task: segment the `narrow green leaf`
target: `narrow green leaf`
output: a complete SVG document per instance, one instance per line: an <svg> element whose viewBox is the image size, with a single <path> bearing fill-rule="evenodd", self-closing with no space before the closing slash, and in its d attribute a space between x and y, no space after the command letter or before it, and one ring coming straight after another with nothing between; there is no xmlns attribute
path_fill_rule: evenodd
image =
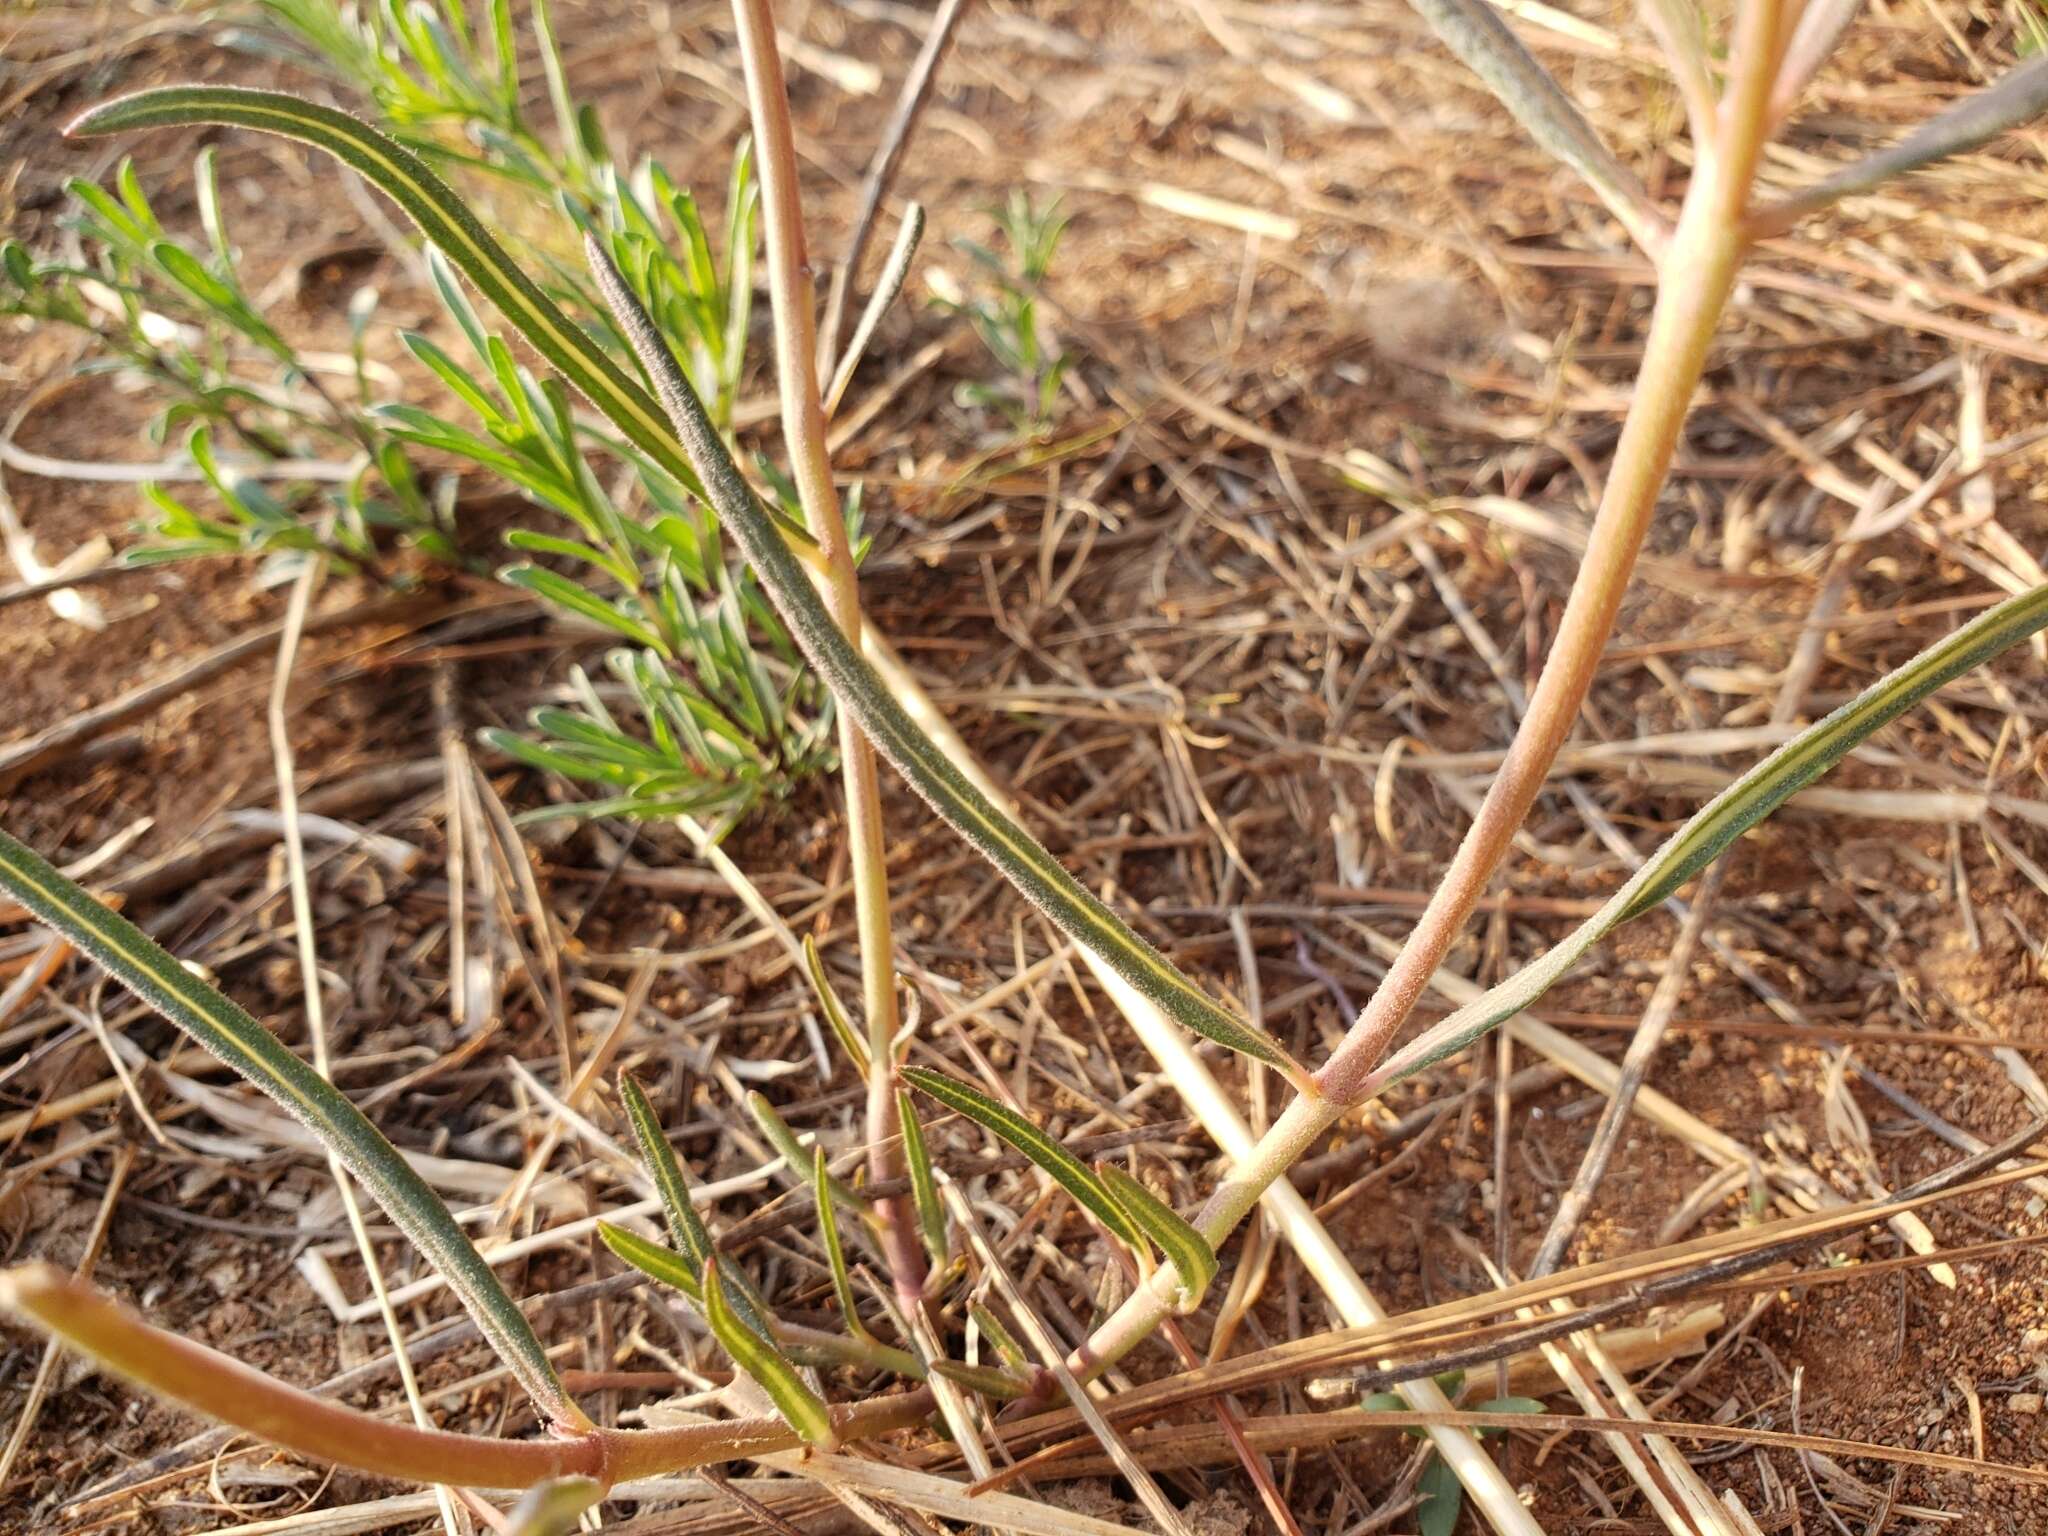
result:
<svg viewBox="0 0 2048 1536"><path fill-rule="evenodd" d="M821 958L813 937L807 934L801 939L806 973L814 994L837 1040L854 1064L860 1077L864 1079L869 1075L871 1065L865 1042L853 1028L823 968Z"/></svg>
<svg viewBox="0 0 2048 1536"><path fill-rule="evenodd" d="M620 1073L618 1089L642 1157L655 1184L673 1243L698 1268L714 1255L710 1236L690 1197L688 1184L673 1150L646 1095L632 1075Z"/></svg>
<svg viewBox="0 0 2048 1536"><path fill-rule="evenodd" d="M35 286L37 279L34 262L26 247L18 239L8 238L0 242L0 267L4 269L11 280L21 289L28 290Z"/></svg>
<svg viewBox="0 0 2048 1536"><path fill-rule="evenodd" d="M677 1252L611 1223L600 1220L597 1225L600 1238L614 1255L631 1267L676 1290L702 1307L701 1266L695 1268Z"/></svg>
<svg viewBox="0 0 2048 1536"><path fill-rule="evenodd" d="M546 0L535 0L531 8L531 19L537 41L549 98L553 111L561 153L579 175L587 175L588 168L584 161L581 142L577 133L576 108L568 87L566 73L551 23Z"/></svg>
<svg viewBox="0 0 2048 1536"><path fill-rule="evenodd" d="M671 653L653 628L623 610L620 604L602 597L559 573L533 566L517 565L499 570L499 580L532 592L553 605L592 621L665 656Z"/></svg>
<svg viewBox="0 0 2048 1536"><path fill-rule="evenodd" d="M849 1367L864 1373L882 1372L915 1381L927 1380L928 1372L923 1361L907 1351L882 1344L869 1336L857 1339L824 1334L785 1336L778 1334L776 1343L786 1357L797 1365L822 1371Z"/></svg>
<svg viewBox="0 0 2048 1536"><path fill-rule="evenodd" d="M1029 1393L1031 1383L1003 1370L944 1359L927 1362L928 1370L982 1395L1000 1401L1013 1401Z"/></svg>
<svg viewBox="0 0 2048 1536"><path fill-rule="evenodd" d="M93 107L66 127L66 135L93 136L157 126L232 125L278 134L328 151L393 198L434 246L484 293L547 361L590 398L634 443L695 494L696 477L680 454L656 404L636 381L527 277L454 192L413 153L351 115L281 93L240 88L180 86L145 90Z"/></svg>
<svg viewBox="0 0 2048 1536"><path fill-rule="evenodd" d="M224 315L231 314L239 308L239 298L231 288L182 247L168 240L152 242L150 255L171 279L185 288L191 296Z"/></svg>
<svg viewBox="0 0 2048 1536"><path fill-rule="evenodd" d="M1029 1371L1032 1362L1022 1347L992 1310L977 1300L969 1304L969 1315L980 1331L991 1343L1006 1366L1013 1371Z"/></svg>
<svg viewBox="0 0 2048 1536"><path fill-rule="evenodd" d="M943 1268L948 1259L947 1227L944 1210L937 1191L928 1150L914 1103L906 1090L898 1088L896 1094L906 1164L912 1187L913 1203L924 1242L935 1265Z"/></svg>
<svg viewBox="0 0 2048 1536"><path fill-rule="evenodd" d="M489 41L498 66L497 93L501 100L516 107L519 92L518 85L517 42L509 0L488 0Z"/></svg>
<svg viewBox="0 0 2048 1536"><path fill-rule="evenodd" d="M1539 146L1578 173L1640 240L1639 224L1652 227L1651 202L1637 177L1619 162L1551 74L1522 43L1488 0L1410 0L1410 4L1452 52L1473 70Z"/></svg>
<svg viewBox="0 0 2048 1536"><path fill-rule="evenodd" d="M982 1126L1046 1172L1118 1238L1135 1248L1143 1247L1143 1235L1108 1189L1072 1154L1026 1118L962 1082L930 1069L903 1068L903 1079L920 1092Z"/></svg>
<svg viewBox="0 0 2048 1536"><path fill-rule="evenodd" d="M406 331L400 334L400 341L412 355L425 364L486 423L494 424L502 419L502 413L466 371L434 341L416 332Z"/></svg>
<svg viewBox="0 0 2048 1536"><path fill-rule="evenodd" d="M767 1394L779 1414L805 1442L829 1451L838 1444L829 1411L821 1399L809 1388L795 1366L773 1345L740 1321L725 1300L715 1257L704 1265L702 1284L705 1317L715 1336L740 1369L753 1378Z"/></svg>
<svg viewBox="0 0 2048 1536"><path fill-rule="evenodd" d="M314 1133L373 1195L394 1222L447 1280L493 1348L548 1416L563 1426L586 1430L590 1423L560 1384L524 1314L505 1292L497 1276L425 1181L350 1100L235 1003L197 977L129 921L101 904L25 845L0 831L0 884L39 921L56 931L138 997L277 1103Z"/></svg>
<svg viewBox="0 0 2048 1536"><path fill-rule="evenodd" d="M695 1272L716 1255L710 1235L694 1205L683 1170L644 1091L630 1074L620 1073L618 1087L639 1150L653 1180L673 1244L687 1260L691 1285L695 1284ZM770 1331L769 1309L750 1278L736 1269L725 1277L730 1299L745 1317L748 1325L764 1333ZM614 1252L639 1267L645 1268L614 1246ZM634 1243L645 1244L645 1240L624 1233ZM696 1292L681 1286L694 1300ZM656 1245L644 1245L663 1253Z"/></svg>
<svg viewBox="0 0 2048 1536"><path fill-rule="evenodd" d="M1972 149L2048 111L2048 53L2019 64L1995 82L1975 91L1895 144L1829 176L1820 183L1758 213L1757 224L1764 231L1781 231L1801 218L1846 197L1869 191L1889 180Z"/></svg>
<svg viewBox="0 0 2048 1536"><path fill-rule="evenodd" d="M608 551L578 540L522 529L513 529L504 534L507 546L528 554L551 555L593 565L624 586L630 586L638 580L637 570Z"/></svg>
<svg viewBox="0 0 2048 1536"><path fill-rule="evenodd" d="M1307 1075L1277 1043L1215 1002L1079 883L1046 849L985 797L913 722L869 664L837 628L799 562L737 468L694 391L617 270L595 240L586 239L586 255L601 290L649 375L724 527L731 532L809 661L878 749L960 835L983 854L1068 935L1084 944L1185 1027L1278 1069L1305 1092L1314 1092Z"/></svg>
<svg viewBox="0 0 2048 1536"><path fill-rule="evenodd" d="M203 228L221 272L231 275L234 271L234 261L221 209L216 168L216 152L212 146L206 146L196 158L194 176L195 191Z"/></svg>
<svg viewBox="0 0 2048 1536"><path fill-rule="evenodd" d="M1181 1283L1178 1310L1185 1314L1195 1310L1220 1267L1213 1247L1200 1233L1126 1171L1110 1162L1097 1163L1096 1171L1117 1202L1174 1267Z"/></svg>
<svg viewBox="0 0 2048 1536"><path fill-rule="evenodd" d="M1741 835L1835 765L1851 749L1942 686L2048 626L2048 584L1989 609L1788 742L1713 798L1649 859L1601 910L1537 961L1435 1025L1383 1062L1366 1081L1361 1100L1458 1052L1502 1022L1530 1006L1594 944L1618 926L1657 906L1713 861Z"/></svg>
<svg viewBox="0 0 2048 1536"><path fill-rule="evenodd" d="M813 1150L812 1188L818 1212L821 1240L826 1251L834 1290L847 1330L856 1338L865 1340L872 1337L859 1314L836 1218L836 1210L832 1190L833 1181L827 1169L824 1148L818 1145Z"/></svg>
<svg viewBox="0 0 2048 1536"><path fill-rule="evenodd" d="M601 761L579 751L558 750L500 728L484 728L478 738L491 749L537 769L583 780L601 782L636 791L647 781L644 774L615 764ZM587 803L548 808L551 812L564 815L582 811Z"/></svg>
<svg viewBox="0 0 2048 1536"><path fill-rule="evenodd" d="M458 324L478 361L485 361L488 348L486 334L481 320L442 250L430 240L424 252L428 271L443 306Z"/></svg>
<svg viewBox="0 0 2048 1536"><path fill-rule="evenodd" d="M751 1090L746 1096L746 1107L772 1148L784 1159L792 1173L800 1180L809 1182L813 1161L812 1155L763 1094ZM832 1198L855 1208L865 1205L860 1196L842 1181L828 1174L832 1187Z"/></svg>
<svg viewBox="0 0 2048 1536"><path fill-rule="evenodd" d="M85 205L98 215L107 228L108 244L118 245L125 243L140 248L150 237L150 232L140 226L116 198L97 184L74 177L65 183L65 192L70 198Z"/></svg>
<svg viewBox="0 0 2048 1536"><path fill-rule="evenodd" d="M569 1536L577 1530L580 1516L604 1497L605 1486L596 1479L582 1476L567 1476L537 1484L523 1495L508 1513L504 1536Z"/></svg>
<svg viewBox="0 0 2048 1536"><path fill-rule="evenodd" d="M749 331L753 293L753 266L758 222L759 190L753 174L753 148L751 136L743 136L735 150L728 192L727 272L724 286L727 298L725 344L728 393L736 389Z"/></svg>

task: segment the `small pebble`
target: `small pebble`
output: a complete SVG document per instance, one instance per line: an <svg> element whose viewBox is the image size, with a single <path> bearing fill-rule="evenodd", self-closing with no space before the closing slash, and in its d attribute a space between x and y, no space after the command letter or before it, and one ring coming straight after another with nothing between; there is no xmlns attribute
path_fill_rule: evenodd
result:
<svg viewBox="0 0 2048 1536"><path fill-rule="evenodd" d="M2013 1393L2007 1399L2010 1411L2017 1415L2036 1415L2041 1412L2044 1404L2044 1395L2039 1393Z"/></svg>

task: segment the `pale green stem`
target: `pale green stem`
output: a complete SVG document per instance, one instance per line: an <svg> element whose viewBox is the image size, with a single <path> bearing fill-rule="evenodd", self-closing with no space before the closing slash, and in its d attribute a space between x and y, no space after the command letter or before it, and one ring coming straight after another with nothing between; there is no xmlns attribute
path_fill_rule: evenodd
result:
<svg viewBox="0 0 2048 1536"><path fill-rule="evenodd" d="M1523 722L1468 833L1404 948L1345 1039L1316 1076L1325 1099L1297 1098L1211 1197L1193 1224L1218 1248L1261 1197L1369 1087L1372 1073L1451 945L1519 828L1575 718L1615 619L1722 314L1747 248L1743 230L1777 44L1777 0L1753 0L1742 21L1747 34L1764 40L1738 67L1723 109L1718 147L1703 157L1661 265L1662 277L1638 381L1582 565ZM1076 1352L1076 1367L1097 1374L1142 1340L1169 1314L1180 1278L1164 1265Z"/></svg>
<svg viewBox="0 0 2048 1536"><path fill-rule="evenodd" d="M813 278L805 247L793 130L770 0L735 0L733 5L759 162L764 232L776 337L776 360L785 444L804 515L821 557L820 589L834 622L856 647L862 628L856 569L831 471L826 426L814 363L817 354ZM898 1021L884 835L877 764L872 747L849 713L841 709L838 726L870 1058L867 1113L870 1177L877 1183L903 1175L894 1078ZM921 1297L926 1270L923 1250L903 1200L893 1199L874 1203L898 1299L913 1305Z"/></svg>

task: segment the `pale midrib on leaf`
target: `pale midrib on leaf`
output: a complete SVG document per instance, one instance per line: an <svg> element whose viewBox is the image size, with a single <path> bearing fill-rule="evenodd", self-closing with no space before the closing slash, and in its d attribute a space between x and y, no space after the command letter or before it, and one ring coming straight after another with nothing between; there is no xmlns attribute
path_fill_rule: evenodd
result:
<svg viewBox="0 0 2048 1536"><path fill-rule="evenodd" d="M1457 1052L1540 998L1590 947L1620 925L1652 909L1706 867L1744 833L1831 768L1854 747L1938 689L2048 625L2048 585L2000 604L1910 661L1755 765L1693 816L1594 916L1551 950L1482 997L1443 1020L1389 1058L1368 1079L1368 1092L1377 1092Z"/></svg>
<svg viewBox="0 0 2048 1536"><path fill-rule="evenodd" d="M67 127L67 135L98 135L142 127L221 123L276 133L327 150L394 198L430 240L452 258L545 358L578 385L632 440L686 486L695 489L695 476L679 455L657 405L591 338L533 284L475 219L455 192L418 158L351 115L272 92L230 87L169 87L135 93L92 108Z"/></svg>
<svg viewBox="0 0 2048 1536"><path fill-rule="evenodd" d="M371 1190L392 1219L449 1280L487 1338L533 1397L551 1414L571 1422L581 1417L556 1377L529 1323L440 1200L359 1109L238 1005L200 981L138 928L94 899L24 844L0 831L0 881L27 909L307 1127Z"/></svg>
<svg viewBox="0 0 2048 1536"><path fill-rule="evenodd" d="M651 376L677 434L702 477L709 500L748 558L811 663L877 748L948 823L1078 942L1085 943L1186 1027L1276 1067L1300 1083L1305 1075L1278 1046L1215 1002L1091 894L1040 844L988 800L915 725L868 663L833 622L800 565L747 486L662 340L602 250L587 240L585 249L602 291Z"/></svg>
<svg viewBox="0 0 2048 1536"><path fill-rule="evenodd" d="M648 421L653 402L541 294L430 170L369 126L332 109L313 107L276 93L227 88L179 87L140 92L92 110L71 124L72 133L97 134L144 126L221 123L271 131L328 150L389 194L563 374L636 441L695 490L701 474L706 498L741 546L809 660L880 751L945 820L1072 938L1086 945L1185 1027L1278 1069L1303 1091L1314 1094L1307 1074L1277 1043L1218 1003L1090 893L1044 848L986 799L923 735L837 626L775 524L757 501L663 341L598 244L586 237L586 255L668 412L674 437ZM675 453L678 438L698 472L694 476Z"/></svg>

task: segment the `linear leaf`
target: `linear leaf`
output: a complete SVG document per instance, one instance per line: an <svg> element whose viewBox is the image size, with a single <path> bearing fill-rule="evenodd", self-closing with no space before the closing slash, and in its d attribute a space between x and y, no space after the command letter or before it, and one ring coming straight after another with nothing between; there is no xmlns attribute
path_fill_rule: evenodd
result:
<svg viewBox="0 0 2048 1536"><path fill-rule="evenodd" d="M791 1172L799 1179L808 1183L813 1165L811 1154L769 1101L759 1091L750 1091L746 1097L746 1106L758 1126L775 1151L783 1157ZM856 1191L828 1173L836 1200L857 1208L865 1203Z"/></svg>
<svg viewBox="0 0 2048 1536"><path fill-rule="evenodd" d="M913 1202L923 1239L935 1265L943 1268L948 1258L947 1229L944 1211L938 1195L928 1150L914 1103L906 1090L897 1088L896 1096L906 1164L912 1187Z"/></svg>
<svg viewBox="0 0 2048 1536"><path fill-rule="evenodd" d="M478 287L548 362L596 404L639 447L694 493L696 480L648 393L580 327L570 320L519 268L451 188L411 152L352 115L281 93L243 88L178 86L147 89L93 107L67 126L67 136L95 136L152 126L231 125L278 134L332 153L392 198L440 251Z"/></svg>
<svg viewBox="0 0 2048 1536"><path fill-rule="evenodd" d="M306 1126L374 1196L393 1221L446 1279L491 1345L534 1400L557 1423L583 1431L590 1424L562 1386L525 1317L443 1203L414 1169L351 1101L237 1004L204 982L129 921L100 903L21 842L0 831L0 884L39 921L56 931L133 993Z"/></svg>
<svg viewBox="0 0 2048 1536"><path fill-rule="evenodd" d="M1029 1393L1031 1383L998 1368L974 1365L946 1359L938 1359L928 1362L929 1371L987 1397L1000 1401L1012 1401Z"/></svg>
<svg viewBox="0 0 2048 1536"><path fill-rule="evenodd" d="M877 1366L911 1376L921 1376L924 1368L914 1355L879 1344L864 1328L855 1328L852 1342L814 1333L800 1342L785 1341L783 1330L771 1323L764 1325L742 1320L738 1325L754 1337L773 1340L776 1348L809 1364ZM601 1240L622 1262L685 1296L708 1315L702 1278L707 1268L694 1268L684 1257L673 1250L601 1219L597 1224ZM741 1276L721 1272L722 1304L730 1316L764 1317L765 1312L746 1313Z"/></svg>
<svg viewBox="0 0 2048 1536"><path fill-rule="evenodd" d="M70 134L95 135L153 126L206 124L239 126L276 133L328 150L388 194L549 362L616 424L626 437L689 489L700 491L694 463L719 483L707 500L734 535L815 669L883 754L948 822L1072 938L1085 945L1184 1027L1278 1069L1302 1092L1315 1092L1308 1075L1277 1043L1218 1004L1081 885L1053 856L983 796L912 722L872 668L838 630L772 519L758 504L673 356L600 246L586 236L586 257L641 362L656 382L675 431L663 427L661 407L527 278L454 193L415 156L354 117L277 93L225 87L167 87L138 92L92 108L67 127Z"/></svg>
<svg viewBox="0 0 2048 1536"><path fill-rule="evenodd" d="M1107 1188L1133 1221L1173 1265L1183 1283L1177 1306L1183 1314L1194 1311L1219 1268L1217 1253L1207 1239L1136 1179L1112 1162L1097 1163L1096 1171Z"/></svg>
<svg viewBox="0 0 2048 1536"><path fill-rule="evenodd" d="M833 1181L827 1170L824 1149L822 1145L814 1147L812 1186L817 1208L821 1240L826 1251L834 1291L849 1333L858 1339L869 1339L871 1335L860 1317L837 1223L832 1188Z"/></svg>
<svg viewBox="0 0 2048 1536"><path fill-rule="evenodd" d="M600 1220L597 1225L599 1236L610 1251L623 1262L654 1279L675 1289L695 1303L702 1305L701 1266L694 1268L685 1257L670 1249L614 1224Z"/></svg>
<svg viewBox="0 0 2048 1536"><path fill-rule="evenodd" d="M982 1126L1046 1172L1117 1237L1134 1248L1143 1248L1144 1235L1102 1183L1072 1154L1028 1119L968 1085L941 1073L922 1068L903 1068L902 1077L920 1092Z"/></svg>
<svg viewBox="0 0 2048 1536"><path fill-rule="evenodd" d="M620 1073L618 1087L635 1138L656 1187L673 1244L698 1268L714 1255L710 1237L690 1197L688 1184L673 1150L644 1091L630 1074Z"/></svg>
<svg viewBox="0 0 2048 1536"><path fill-rule="evenodd" d="M2025 62L1910 133L1901 141L1829 176L1817 185L1758 212L1756 226L1764 232L1779 232L1805 216L1846 197L1868 191L1893 178L1977 147L2048 110L2048 53Z"/></svg>
<svg viewBox="0 0 2048 1536"><path fill-rule="evenodd" d="M1007 1368L1021 1372L1031 1370L1031 1362L1023 1348L992 1310L980 1302L976 1301L969 1304L969 1315L982 1334L986 1336Z"/></svg>
<svg viewBox="0 0 2048 1536"><path fill-rule="evenodd" d="M1714 860L1743 833L1828 770L1858 743L1946 684L2048 625L2048 584L1992 608L1801 733L1736 780L1699 811L1590 919L1536 962L1434 1026L1382 1063L1367 1080L1365 1097L1452 1055L1534 1002L1594 944L1613 929L1658 905Z"/></svg>
<svg viewBox="0 0 2048 1536"><path fill-rule="evenodd" d="M736 1364L762 1387L781 1416L804 1441L828 1451L837 1447L837 1437L825 1404L804 1381L797 1369L775 1346L741 1322L726 1301L715 1258L704 1264L702 1282L705 1316L715 1336Z"/></svg>
<svg viewBox="0 0 2048 1536"><path fill-rule="evenodd" d="M860 1076L864 1079L870 1074L870 1060L865 1043L853 1028L825 972L814 938L807 933L801 940L807 978L835 1036L855 1065Z"/></svg>
<svg viewBox="0 0 2048 1536"><path fill-rule="evenodd" d="M692 1285L697 1271L716 1254L711 1238L691 1198L686 1177L646 1095L632 1076L622 1072L617 1082L634 1136L657 1190L672 1243L687 1260ZM727 1275L726 1283L733 1301L751 1326L764 1333L768 1328L768 1307L749 1278L739 1271ZM634 1243L646 1242L628 1233Z"/></svg>
<svg viewBox="0 0 2048 1536"><path fill-rule="evenodd" d="M1619 162L1549 72L1520 41L1488 0L1409 0L1412 7L1456 56L1472 69L1538 145L1578 173L1641 244L1656 224L1648 195L1635 175Z"/></svg>
<svg viewBox="0 0 2048 1536"><path fill-rule="evenodd" d="M670 654L667 645L654 629L626 612L618 603L602 597L569 578L541 567L526 565L502 567L497 575L506 584L528 590L549 603L610 629L641 645L666 657Z"/></svg>
<svg viewBox="0 0 2048 1536"><path fill-rule="evenodd" d="M591 1477L571 1476L540 1483L528 1490L508 1512L505 1536L569 1536L577 1529L580 1516L604 1497L605 1485Z"/></svg>
<svg viewBox="0 0 2048 1536"><path fill-rule="evenodd" d="M1086 946L1183 1026L1282 1071L1303 1091L1314 1092L1305 1073L1278 1044L1216 1003L1079 883L1048 851L985 797L911 720L878 675L835 625L800 564L738 470L693 389L618 272L596 242L586 239L586 255L602 292L651 378L690 459L697 466L720 522L732 533L812 665L877 748L950 826L994 864L1065 933Z"/></svg>

